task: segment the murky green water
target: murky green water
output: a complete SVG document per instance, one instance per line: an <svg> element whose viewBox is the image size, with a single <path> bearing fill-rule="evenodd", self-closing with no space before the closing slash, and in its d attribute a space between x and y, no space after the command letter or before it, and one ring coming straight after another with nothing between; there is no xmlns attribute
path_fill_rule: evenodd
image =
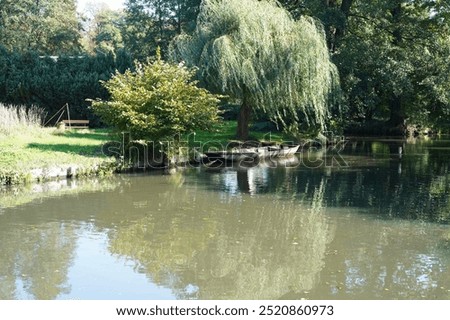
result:
<svg viewBox="0 0 450 320"><path fill-rule="evenodd" d="M341 158L332 159L333 152L306 152L297 162L280 164L266 163L250 169L192 169L172 175L153 174L143 175L126 175L100 180L69 182L57 182L0 192L0 299L342 299L450 299L450 141L418 141L411 143L385 141L348 142ZM399 156L399 146L404 153Z"/></svg>

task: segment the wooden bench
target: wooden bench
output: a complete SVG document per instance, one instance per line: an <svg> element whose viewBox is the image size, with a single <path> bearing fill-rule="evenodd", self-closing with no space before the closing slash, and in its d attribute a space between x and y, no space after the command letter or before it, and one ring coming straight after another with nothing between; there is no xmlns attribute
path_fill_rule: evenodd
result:
<svg viewBox="0 0 450 320"><path fill-rule="evenodd" d="M66 126L67 127L73 129L84 129L89 128L89 120L63 120L63 122Z"/></svg>

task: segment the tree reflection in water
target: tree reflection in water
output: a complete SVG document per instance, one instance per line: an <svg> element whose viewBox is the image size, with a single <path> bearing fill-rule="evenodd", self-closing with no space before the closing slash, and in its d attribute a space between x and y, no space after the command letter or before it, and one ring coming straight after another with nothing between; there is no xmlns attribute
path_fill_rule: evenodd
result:
<svg viewBox="0 0 450 320"><path fill-rule="evenodd" d="M0 196L0 280L0 299L30 298L47 299L71 297L71 288L81 294L88 288L101 288L105 285L117 288L117 297L140 284L143 293L148 284L129 276L129 265L135 265L135 271L146 275L151 282L173 291L176 297L186 299L276 299L280 298L345 299L422 299L450 299L450 153L449 142L430 141L405 144L401 141L358 141L349 144L343 155L350 167L325 167L313 168L276 166L263 163L254 168L194 169L168 176L159 174L116 177L91 183L82 188L81 181L65 187L62 193L48 190L41 197L33 188L14 194L6 192ZM89 265L97 265L101 258L91 251L92 261L83 261L75 268L81 257L76 253L78 240L93 241L92 234L98 234L110 242L95 244L106 249L101 254L110 258L112 254L120 259L106 260L112 271L108 276L90 283L83 282L83 272L90 272ZM328 155L323 151L313 156L319 159ZM404 151L401 158L397 153L400 145ZM123 277L122 282L115 282L116 277ZM130 284L124 292L123 283Z"/></svg>
<svg viewBox="0 0 450 320"><path fill-rule="evenodd" d="M231 195L222 198L218 193L198 194L194 191L177 193L178 197L173 199L170 192L164 200L164 213L153 212L146 217L118 229L111 241L111 251L116 254L125 256L136 261L138 270L147 273L150 279L158 284L171 287L178 298L213 299L277 299L289 292L298 292L302 290L310 290L316 285L319 274L324 265L326 246L333 238L322 208L324 184L320 184L315 190L315 197L308 207L293 201L281 200L275 195L268 197L253 196L243 193L238 197ZM242 184L242 171L239 178Z"/></svg>
<svg viewBox="0 0 450 320"><path fill-rule="evenodd" d="M67 272L74 258L75 240L75 229L71 226L55 222L46 224L45 228L31 225L26 226L20 231L8 232L1 229L0 236L0 272L0 299L16 299L23 291L31 298L40 300L55 299L59 294L70 292L70 286L67 282Z"/></svg>

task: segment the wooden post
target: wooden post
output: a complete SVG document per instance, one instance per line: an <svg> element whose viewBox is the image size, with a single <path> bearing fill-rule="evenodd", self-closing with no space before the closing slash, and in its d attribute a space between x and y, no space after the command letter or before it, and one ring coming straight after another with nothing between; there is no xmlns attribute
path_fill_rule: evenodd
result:
<svg viewBox="0 0 450 320"><path fill-rule="evenodd" d="M66 108L68 116L68 121L69 119L68 125L69 123L69 129L71 129L71 124L70 119L71 121L70 116L70 112L68 103L66 103Z"/></svg>

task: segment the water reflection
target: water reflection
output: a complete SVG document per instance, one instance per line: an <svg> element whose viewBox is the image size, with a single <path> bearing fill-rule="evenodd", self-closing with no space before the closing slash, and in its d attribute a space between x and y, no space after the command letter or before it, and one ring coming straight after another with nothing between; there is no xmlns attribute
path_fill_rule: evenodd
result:
<svg viewBox="0 0 450 320"><path fill-rule="evenodd" d="M19 291L26 291L28 298L39 299L54 299L61 293L70 291L70 286L67 282L67 272L74 258L75 240L75 229L71 226L55 222L48 224L44 227L29 225L12 232L0 228L0 257L0 299L15 299Z"/></svg>
<svg viewBox="0 0 450 320"><path fill-rule="evenodd" d="M278 166L265 162L254 168L200 168L167 175L156 173L149 175L121 176L109 179L69 183L63 182L33 186L2 193L0 199L0 299L116 298L243 299L450 299L450 214L449 189L450 143L441 141L388 141L350 141L342 154L349 166L310 168L295 165L304 162L300 157ZM323 151L313 155L306 155L309 159L330 157Z"/></svg>
<svg viewBox="0 0 450 320"><path fill-rule="evenodd" d="M352 219L348 222L354 231L350 235L338 231L334 240L329 249L325 263L327 267L321 273L321 283L310 292L299 295L295 295L291 298L329 299L450 299L450 251L439 246L439 240L448 229L421 223L400 221L395 222L375 220L369 218L365 220Z"/></svg>
<svg viewBox="0 0 450 320"><path fill-rule="evenodd" d="M177 192L176 199L172 197L172 193L162 197L164 210L150 210L147 216L128 225L123 225L115 232L111 242L111 251L116 254L130 258L137 262L137 269L147 274L152 281L160 285L171 287L177 297L183 299L276 299L291 291L296 292L313 289L318 280L318 274L323 267L326 248L333 235L323 214L322 205L323 187L315 190L315 199L309 207L290 201L282 201L274 197L253 197L242 193L240 197L220 197L217 193L203 194L194 190L187 192Z"/></svg>
<svg viewBox="0 0 450 320"><path fill-rule="evenodd" d="M65 195L71 195L83 192L103 192L115 188L117 184L116 179L110 178L101 178L88 178L76 180L68 179L64 179L42 183L36 183L24 185L0 186L0 215L4 212L6 208L12 208L26 204L35 201L41 201L46 198L51 197L57 197Z"/></svg>
<svg viewBox="0 0 450 320"><path fill-rule="evenodd" d="M271 165L262 165L248 169L234 168L217 169L208 175L193 174L192 179L201 179L210 189L235 194L243 193L258 194L277 194L281 196L300 200L313 198L314 188L322 183L322 179L326 178L326 187L324 191L325 206L365 208L371 209L373 214L385 218L397 218L450 223L450 141L415 141L409 144L402 140L387 140L385 141L350 141L341 154L347 165L336 165L337 161L323 159L334 156L322 151L314 155L306 153L299 156L299 160L291 165L282 164L275 167ZM304 166L306 157L311 162L314 157L322 158L321 162L334 165L309 168Z"/></svg>

